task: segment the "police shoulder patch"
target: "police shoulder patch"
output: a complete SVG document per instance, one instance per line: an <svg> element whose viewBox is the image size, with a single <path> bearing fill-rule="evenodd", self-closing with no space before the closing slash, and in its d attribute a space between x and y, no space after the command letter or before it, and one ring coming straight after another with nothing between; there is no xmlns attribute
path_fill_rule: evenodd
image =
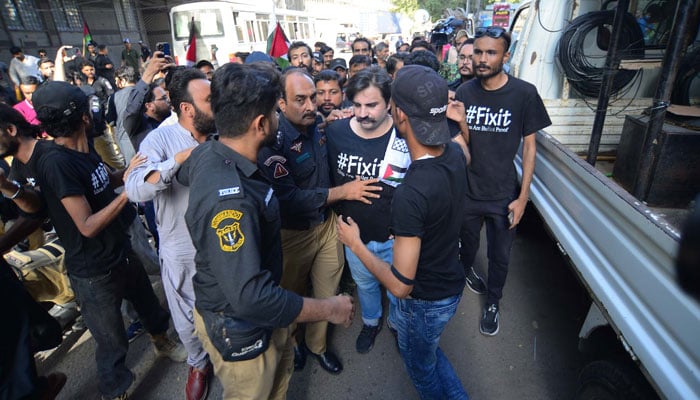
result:
<svg viewBox="0 0 700 400"><path fill-rule="evenodd" d="M239 220L243 216L242 212L235 210L224 210L217 213L212 219L210 227L214 229L219 240L219 245L222 251L231 252L235 252L245 243L245 237L241 229ZM230 219L231 223L222 224L225 220L227 223Z"/></svg>
<svg viewBox="0 0 700 400"><path fill-rule="evenodd" d="M274 156L271 156L264 161L264 165L269 167L273 162L278 162L282 164L286 163L286 161L287 161L285 157L277 155L272 155Z"/></svg>
<svg viewBox="0 0 700 400"><path fill-rule="evenodd" d="M277 163L275 166L274 175L272 176L276 179L286 176L290 173L289 172L281 163Z"/></svg>

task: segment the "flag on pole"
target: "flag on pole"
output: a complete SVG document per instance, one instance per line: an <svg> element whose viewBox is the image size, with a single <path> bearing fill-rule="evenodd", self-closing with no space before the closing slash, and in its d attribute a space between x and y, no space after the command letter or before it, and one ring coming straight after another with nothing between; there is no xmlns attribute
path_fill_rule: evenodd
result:
<svg viewBox="0 0 700 400"><path fill-rule="evenodd" d="M287 54L290 43L285 34L279 22L277 22L274 30L269 36L267 40L267 52L276 62L282 69L289 65L289 61L287 59Z"/></svg>
<svg viewBox="0 0 700 400"><path fill-rule="evenodd" d="M86 55L87 51L87 47L88 43L92 42L92 36L86 23L84 19L83 20L83 50L82 55Z"/></svg>
<svg viewBox="0 0 700 400"><path fill-rule="evenodd" d="M191 67L195 65L197 61L196 50L196 28L195 24L194 17L192 17L190 27L190 31L188 43L188 46L186 50L186 65Z"/></svg>

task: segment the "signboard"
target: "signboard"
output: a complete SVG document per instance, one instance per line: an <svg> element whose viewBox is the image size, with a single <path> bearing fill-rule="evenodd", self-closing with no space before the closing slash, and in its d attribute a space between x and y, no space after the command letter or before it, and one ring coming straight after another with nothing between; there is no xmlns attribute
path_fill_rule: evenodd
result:
<svg viewBox="0 0 700 400"><path fill-rule="evenodd" d="M497 3L499 4L494 4L493 9L492 26L499 26L505 28L509 27L510 19L510 4L502 3Z"/></svg>

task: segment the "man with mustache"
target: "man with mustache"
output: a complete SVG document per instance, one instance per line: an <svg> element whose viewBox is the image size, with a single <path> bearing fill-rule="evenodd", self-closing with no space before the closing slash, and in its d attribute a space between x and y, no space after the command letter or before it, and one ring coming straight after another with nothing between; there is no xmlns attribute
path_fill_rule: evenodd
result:
<svg viewBox="0 0 700 400"><path fill-rule="evenodd" d="M391 264L393 242L389 230L393 194L410 163L410 157L404 140L397 137L392 119L389 114L391 94L391 79L387 72L377 65L356 74L348 82L346 93L353 105L354 117L333 122L326 129L332 178L334 186L357 180L367 180L387 177L377 184L382 188L380 197L369 202L355 201L341 201L334 208L338 213L356 220L362 231L362 241L377 257ZM346 245L345 253L352 276L356 283L362 311L363 327L356 341L356 352L364 354L370 351L381 328L382 308L382 294L379 282L352 251ZM391 164L389 169L382 167Z"/></svg>
<svg viewBox="0 0 700 400"><path fill-rule="evenodd" d="M469 288L477 294L488 294L480 324L480 333L489 336L495 336L499 330L500 301L507 274L510 252L515 235L515 228L522 218L529 196L529 189L534 171L536 144L534 133L552 124L542 101L533 85L506 74L503 70L503 65L509 58L510 35L503 28L497 27L479 28L475 34L472 62L476 79L464 83L457 89L455 98L465 104L471 160L467 170L468 178L468 200L465 204L465 219L462 224L460 257L467 273L467 283ZM478 249L482 222L486 223L488 252L488 286L473 269L473 263ZM518 185L518 179L513 161L522 139L523 143L522 170L522 183Z"/></svg>
<svg viewBox="0 0 700 400"><path fill-rule="evenodd" d="M474 41L471 37L464 42L459 49L458 54L458 59L457 63L460 76L461 77L449 83L449 89L455 92L460 85L474 78L474 72L472 62L474 44L473 46Z"/></svg>
<svg viewBox="0 0 700 400"><path fill-rule="evenodd" d="M329 205L340 200L355 200L367 202L380 196L374 192L381 189L372 185L378 181L374 179L364 181L356 180L337 187L331 187L327 153L326 136L319 130L317 122L316 89L312 79L304 69L293 68L286 71L281 80L282 96L278 103L281 113L279 117L279 129L276 142L262 148L258 154L258 166L271 182L275 193L279 199L282 229L283 273L280 286L301 295L306 295L311 286L310 298L326 298L334 296L341 276L343 264L342 247L338 241L334 217ZM307 348L318 360L322 368L333 374L341 373L343 367L336 355L327 348L327 322L307 323L304 336ZM302 340L296 339L294 369L301 369L305 365L306 353Z"/></svg>
<svg viewBox="0 0 700 400"><path fill-rule="evenodd" d="M340 76L335 71L329 70L324 70L314 77L314 80L316 88L316 102L318 111L326 118L330 115L333 110L339 110L343 102L343 98L344 96L341 84L342 81Z"/></svg>

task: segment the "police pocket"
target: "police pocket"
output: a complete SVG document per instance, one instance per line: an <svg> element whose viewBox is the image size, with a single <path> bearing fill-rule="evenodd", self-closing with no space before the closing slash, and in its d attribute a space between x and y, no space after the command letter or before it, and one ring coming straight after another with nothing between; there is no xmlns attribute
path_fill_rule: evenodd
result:
<svg viewBox="0 0 700 400"><path fill-rule="evenodd" d="M292 173L295 178L299 180L304 180L308 178L312 174L316 168L314 161L310 158L304 159L306 160L297 161L293 169ZM301 157L310 153L304 153Z"/></svg>
<svg viewBox="0 0 700 400"><path fill-rule="evenodd" d="M198 310L202 316L209 339L225 361L241 361L253 359L267 350L269 343L272 331L269 329L260 328L241 320L227 316L220 312L211 312L202 310Z"/></svg>

